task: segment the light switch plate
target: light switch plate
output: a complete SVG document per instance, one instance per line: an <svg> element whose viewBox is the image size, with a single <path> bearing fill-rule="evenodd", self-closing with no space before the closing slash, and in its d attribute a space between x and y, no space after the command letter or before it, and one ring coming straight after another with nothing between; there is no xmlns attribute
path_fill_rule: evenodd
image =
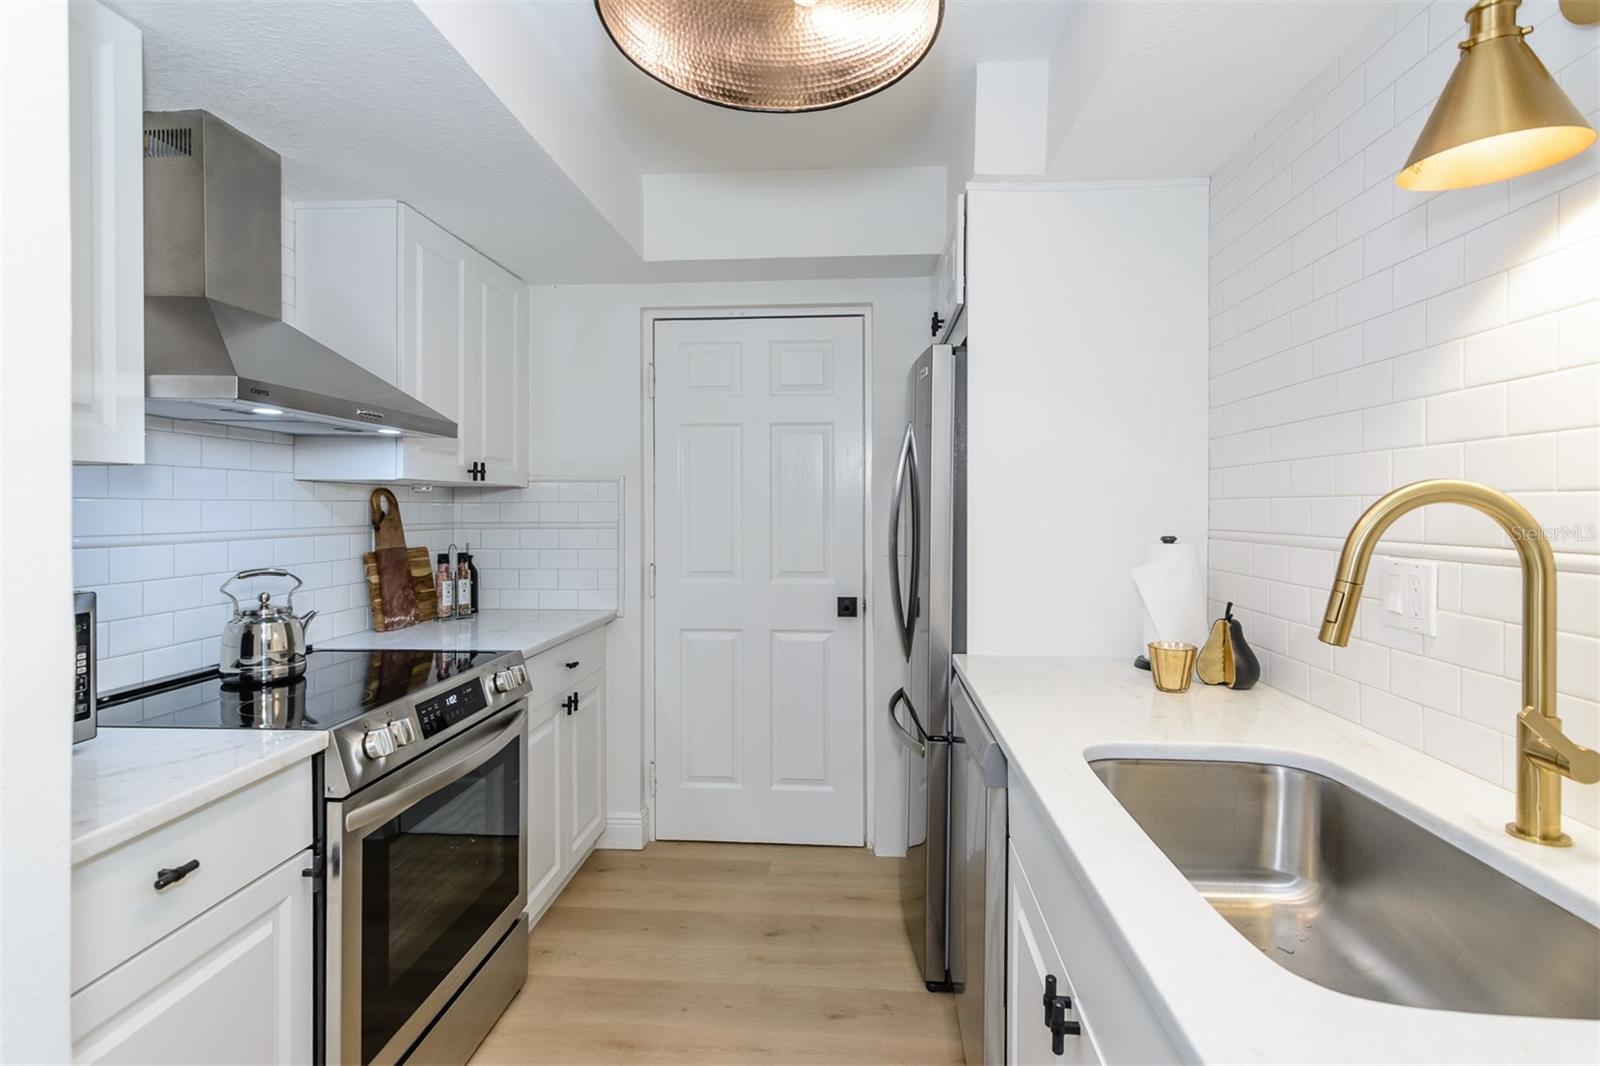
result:
<svg viewBox="0 0 1600 1066"><path fill-rule="evenodd" d="M1380 594L1386 624L1401 630L1436 637L1438 629L1438 565L1432 561L1386 558L1383 562Z"/></svg>

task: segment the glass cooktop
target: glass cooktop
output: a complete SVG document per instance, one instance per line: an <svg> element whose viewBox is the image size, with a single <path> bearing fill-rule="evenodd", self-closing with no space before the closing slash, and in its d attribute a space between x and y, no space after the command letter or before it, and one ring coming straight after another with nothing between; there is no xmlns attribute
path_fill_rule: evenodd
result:
<svg viewBox="0 0 1600 1066"><path fill-rule="evenodd" d="M504 652L372 651L311 651L307 657L307 670L301 677L267 685L240 685L212 673L135 687L103 696L98 703L98 724L103 727L330 729L371 710L413 694L441 681L467 673Z"/></svg>

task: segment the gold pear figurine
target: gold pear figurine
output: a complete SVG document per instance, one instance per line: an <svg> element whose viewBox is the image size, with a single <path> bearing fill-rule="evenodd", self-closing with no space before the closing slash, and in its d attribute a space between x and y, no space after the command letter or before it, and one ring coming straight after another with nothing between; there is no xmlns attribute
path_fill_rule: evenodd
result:
<svg viewBox="0 0 1600 1066"><path fill-rule="evenodd" d="M1202 682L1213 685L1224 684L1233 689L1242 690L1252 687L1259 678L1259 663L1244 637L1241 624L1232 614L1232 601L1226 605L1224 617L1216 620L1204 645L1197 656L1195 670Z"/></svg>

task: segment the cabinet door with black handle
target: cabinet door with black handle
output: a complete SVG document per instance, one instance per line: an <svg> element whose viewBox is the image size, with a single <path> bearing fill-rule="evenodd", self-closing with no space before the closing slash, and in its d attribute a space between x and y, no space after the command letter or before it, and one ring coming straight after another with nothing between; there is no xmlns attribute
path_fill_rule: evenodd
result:
<svg viewBox="0 0 1600 1066"><path fill-rule="evenodd" d="M598 838L605 825L604 795L604 728L603 673L597 673L578 685L569 697L571 710L562 723L563 768L569 801L563 813L567 854L571 861L579 861Z"/></svg>
<svg viewBox="0 0 1600 1066"><path fill-rule="evenodd" d="M1011 855L1007 889L1007 945L1006 1062L1020 1064L1093 1064L1101 1062L1078 1008L1077 997L1068 980L1065 966L1023 872Z"/></svg>

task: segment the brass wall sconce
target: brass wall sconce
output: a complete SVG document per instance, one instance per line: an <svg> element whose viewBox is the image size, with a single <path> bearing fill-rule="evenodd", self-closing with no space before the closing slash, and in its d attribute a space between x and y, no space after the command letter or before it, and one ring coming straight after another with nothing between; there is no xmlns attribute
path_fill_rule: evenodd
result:
<svg viewBox="0 0 1600 1066"><path fill-rule="evenodd" d="M1423 191L1457 189L1492 183L1554 165L1591 147L1598 137L1524 39L1532 28L1516 25L1516 12L1521 0L1479 0L1466 13L1469 35L1460 45L1460 57L1396 182L1402 188ZM1573 23L1600 21L1600 0L1562 0L1562 9Z"/></svg>

